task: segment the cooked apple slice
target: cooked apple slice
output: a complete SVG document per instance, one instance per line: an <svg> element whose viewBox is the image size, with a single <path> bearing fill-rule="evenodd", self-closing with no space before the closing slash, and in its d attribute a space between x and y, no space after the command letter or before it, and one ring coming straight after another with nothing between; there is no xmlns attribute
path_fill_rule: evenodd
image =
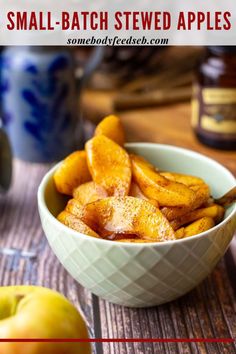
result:
<svg viewBox="0 0 236 354"><path fill-rule="evenodd" d="M103 135L109 138L118 144L122 146L124 145L125 141L125 133L122 124L120 120L117 116L113 115L108 115L110 116L105 117L97 126L95 130L95 136L102 135Z"/></svg>
<svg viewBox="0 0 236 354"><path fill-rule="evenodd" d="M92 181L83 184L74 189L73 193L73 197L76 199L83 205L93 202L97 200L102 199L108 196L108 195L105 189L101 186Z"/></svg>
<svg viewBox="0 0 236 354"><path fill-rule="evenodd" d="M170 222L181 217L191 211L192 209L186 206L184 207L165 207L161 208L161 210L162 214L166 217L169 222Z"/></svg>
<svg viewBox="0 0 236 354"><path fill-rule="evenodd" d="M182 227L180 228L179 229L175 231L175 235L176 239L180 239L184 237L184 229L186 228Z"/></svg>
<svg viewBox="0 0 236 354"><path fill-rule="evenodd" d="M77 218L81 218L83 215L84 211L83 206L80 201L74 198L72 199L70 199L67 204L65 210L66 211L71 214L77 217Z"/></svg>
<svg viewBox="0 0 236 354"><path fill-rule="evenodd" d="M175 240L175 235L173 230L169 223L159 210L159 209L154 206L147 201L132 197L110 197L108 198L102 199L84 206L84 212L81 219L89 226L97 232L103 237L107 237L114 233L134 234L143 239L147 239L157 241Z"/></svg>
<svg viewBox="0 0 236 354"><path fill-rule="evenodd" d="M193 192L194 190L195 198L194 200L195 204L201 205L207 203L210 197L210 186L204 183L203 184L195 185L189 187Z"/></svg>
<svg viewBox="0 0 236 354"><path fill-rule="evenodd" d="M172 226L174 230L178 229L182 226L197 220L206 216L214 219L216 223L219 223L223 218L225 211L225 209L221 206L215 204L211 206L204 208L197 209L188 213L177 219L171 222L171 226Z"/></svg>
<svg viewBox="0 0 236 354"><path fill-rule="evenodd" d="M124 196L128 195L130 187L131 179L131 166L129 156L125 150L117 144L105 136L101 135L93 138L86 143L86 148L88 164L90 172L92 176L94 182L103 187L107 192L109 196Z"/></svg>
<svg viewBox="0 0 236 354"><path fill-rule="evenodd" d="M183 184L171 181L166 178L162 176L157 172L155 168L144 159L139 156L135 155L131 155L132 170L135 182L137 183L142 191L148 198L157 200L160 206L187 206L192 204L194 199L194 192L189 188Z"/></svg>
<svg viewBox="0 0 236 354"><path fill-rule="evenodd" d="M200 207L206 203L208 202L210 195L210 190L207 184L200 184L202 185L198 185L192 186L190 188L193 192L194 190L194 199L192 203L190 205L182 207L165 207L161 209L161 211L166 218L170 221L172 221L179 218L188 213Z"/></svg>
<svg viewBox="0 0 236 354"><path fill-rule="evenodd" d="M184 228L184 238L196 235L203 232L208 230L212 228L215 224L213 218L209 217L204 217L200 219L199 219L191 224Z"/></svg>
<svg viewBox="0 0 236 354"><path fill-rule="evenodd" d="M57 217L59 221L70 228L75 230L83 234L94 237L99 238L99 235L89 227L82 221L80 219L66 211L62 211Z"/></svg>
<svg viewBox="0 0 236 354"><path fill-rule="evenodd" d="M57 170L54 175L54 179L57 190L61 193L67 195L72 196L74 188L81 184L91 180L91 176L88 167L87 162L86 155L85 151L76 151L69 155L62 163Z"/></svg>
<svg viewBox="0 0 236 354"><path fill-rule="evenodd" d="M183 184L189 187L195 185L203 184L205 183L204 180L198 177L190 175L183 174L171 172L161 172L160 174L164 177L174 182L182 183Z"/></svg>
<svg viewBox="0 0 236 354"><path fill-rule="evenodd" d="M157 207L159 207L159 205L157 201L157 200L147 198L142 192L138 185L134 182L132 180L131 185L129 195L134 197L137 198L143 199L148 201L152 204Z"/></svg>

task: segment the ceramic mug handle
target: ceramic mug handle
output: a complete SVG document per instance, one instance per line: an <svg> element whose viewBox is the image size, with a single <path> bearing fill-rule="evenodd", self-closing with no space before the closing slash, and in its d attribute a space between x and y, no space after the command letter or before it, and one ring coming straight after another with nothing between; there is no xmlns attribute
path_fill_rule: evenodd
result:
<svg viewBox="0 0 236 354"><path fill-rule="evenodd" d="M9 189L11 181L12 173L12 154L10 145L8 137L3 128L3 126L1 118L0 119L0 193L6 192Z"/></svg>
<svg viewBox="0 0 236 354"><path fill-rule="evenodd" d="M82 70L80 68L76 73L77 84L77 88L80 92L86 84L88 80L93 72L95 70L102 60L104 53L104 47L100 46L94 48L90 57L88 60L87 64L85 66Z"/></svg>

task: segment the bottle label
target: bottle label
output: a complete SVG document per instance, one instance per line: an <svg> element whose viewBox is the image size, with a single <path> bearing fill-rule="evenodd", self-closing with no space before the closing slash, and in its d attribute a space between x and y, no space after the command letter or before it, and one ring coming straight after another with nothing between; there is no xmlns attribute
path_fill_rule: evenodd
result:
<svg viewBox="0 0 236 354"><path fill-rule="evenodd" d="M215 133L224 135L231 136L236 134L236 89L228 88L201 88L195 85L194 90L192 105L192 124L194 128L211 133Z"/></svg>

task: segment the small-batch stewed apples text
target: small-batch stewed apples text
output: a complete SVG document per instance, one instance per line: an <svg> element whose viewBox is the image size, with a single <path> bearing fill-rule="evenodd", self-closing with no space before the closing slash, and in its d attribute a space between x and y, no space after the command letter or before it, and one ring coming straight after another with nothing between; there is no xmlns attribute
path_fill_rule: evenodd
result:
<svg viewBox="0 0 236 354"><path fill-rule="evenodd" d="M211 228L223 219L225 211L221 205L216 204L211 196L210 187L201 178L184 174L158 170L158 166L154 166L142 156L131 154L124 148L125 134L120 120L117 116L111 115L102 120L95 129L94 137L85 143L85 150L72 153L61 163L54 175L54 180L58 192L69 196L70 198L65 208L58 216L59 221L72 229L89 236L113 241L139 243L171 241L196 235Z"/></svg>

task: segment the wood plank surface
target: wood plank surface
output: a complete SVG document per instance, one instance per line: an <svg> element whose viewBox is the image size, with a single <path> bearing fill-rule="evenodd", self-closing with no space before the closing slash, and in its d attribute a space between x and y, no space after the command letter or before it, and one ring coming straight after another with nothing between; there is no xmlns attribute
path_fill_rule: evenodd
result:
<svg viewBox="0 0 236 354"><path fill-rule="evenodd" d="M179 338L198 337L236 337L236 309L235 286L236 271L234 259L234 249L230 250L225 257L217 266L212 274L194 290L178 300L158 307L146 309L131 309L111 304L98 298L87 291L73 280L63 268L51 251L41 228L37 208L36 194L39 183L50 166L14 161L14 178L12 187L8 195L0 197L0 285L21 284L32 284L43 285L59 291L67 296L76 306L81 308L87 320L91 336L110 338L129 338L133 337L160 338L175 337ZM181 104L170 107L155 108L141 111L123 112L121 116L127 130L128 140L133 141L146 141L166 143L192 148L216 159L223 163L236 174L236 152L222 152L206 148L197 142L191 131L189 120L190 109L188 104ZM235 344L213 343L209 344L183 343L154 344L148 343L108 343L94 346L94 354L186 354L190 353L197 354L229 354L236 353ZM84 115L92 120L99 119L101 112L97 108L97 118L92 117L91 110L96 111L94 104L89 111L85 103Z"/></svg>

